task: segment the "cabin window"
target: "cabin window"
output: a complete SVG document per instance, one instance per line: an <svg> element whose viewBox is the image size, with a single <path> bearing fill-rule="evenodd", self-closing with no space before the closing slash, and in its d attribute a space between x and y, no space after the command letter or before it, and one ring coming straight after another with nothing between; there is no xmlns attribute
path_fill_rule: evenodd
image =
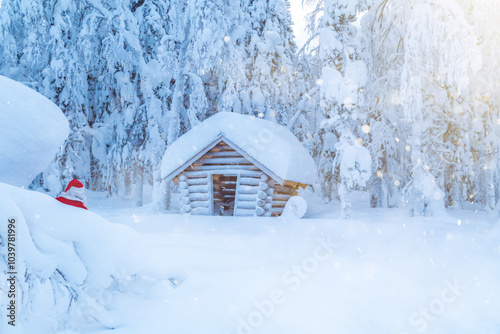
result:
<svg viewBox="0 0 500 334"><path fill-rule="evenodd" d="M235 199L237 182L237 175L212 174L213 196L213 215L229 216L233 216L234 214Z"/></svg>

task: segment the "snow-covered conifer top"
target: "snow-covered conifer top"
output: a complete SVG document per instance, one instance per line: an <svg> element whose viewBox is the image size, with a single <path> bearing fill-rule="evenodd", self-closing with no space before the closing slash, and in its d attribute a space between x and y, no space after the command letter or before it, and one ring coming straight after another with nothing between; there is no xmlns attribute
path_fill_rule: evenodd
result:
<svg viewBox="0 0 500 334"><path fill-rule="evenodd" d="M228 112L220 112L193 128L170 145L166 151L162 161L161 178L176 176L171 174L216 140L222 136L272 172L283 180L287 180L305 184L313 184L318 176L315 164L312 158L296 137L288 130L277 123L251 116Z"/></svg>

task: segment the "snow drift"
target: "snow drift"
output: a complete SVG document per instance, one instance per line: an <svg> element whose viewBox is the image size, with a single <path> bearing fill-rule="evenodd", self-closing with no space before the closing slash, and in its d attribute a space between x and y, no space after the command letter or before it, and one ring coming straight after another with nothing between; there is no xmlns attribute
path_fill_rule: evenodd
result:
<svg viewBox="0 0 500 334"><path fill-rule="evenodd" d="M0 181L17 186L28 186L34 178L48 166L59 148L70 133L68 123L60 109L53 103L43 96L22 84L0 75Z"/></svg>
<svg viewBox="0 0 500 334"><path fill-rule="evenodd" d="M18 290L18 324L28 333L53 333L74 324L97 321L101 325L111 328L115 326L115 321L109 317L104 303L98 298L108 291L116 291L119 287L120 283L127 280L138 271L145 260L144 249L140 235L129 227L111 223L95 213L63 204L44 194L26 190L0 183L0 234L0 249L2 268L7 266L6 250L7 220L14 218L16 222L16 247L17 261L16 265ZM1 299L1 309L5 310L6 297ZM0 326L6 326L5 321Z"/></svg>

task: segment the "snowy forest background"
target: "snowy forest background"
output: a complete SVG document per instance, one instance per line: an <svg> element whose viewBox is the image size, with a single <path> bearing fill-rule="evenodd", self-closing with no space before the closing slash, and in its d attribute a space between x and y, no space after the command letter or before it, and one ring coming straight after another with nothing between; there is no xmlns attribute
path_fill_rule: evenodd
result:
<svg viewBox="0 0 500 334"><path fill-rule="evenodd" d="M72 177L81 178L89 189L127 196L135 189L140 196L144 182L153 186L153 201L161 197L160 163L166 147L195 125L219 111L230 111L273 120L289 128L311 153L318 167L320 182L315 191L328 201L338 196L339 168L345 148L355 143L368 147L372 157L372 177L364 189L370 190L372 207L396 207L426 194L426 180L435 179L448 207L461 207L470 203L479 203L486 211L496 212L500 182L498 162L500 144L499 81L500 22L497 18L499 3L489 0L310 0L307 19L310 38L300 49L294 42L289 0L84 0L0 0L0 74L22 82L52 100L62 109L70 123L71 134L50 166L30 185L58 194Z"/></svg>

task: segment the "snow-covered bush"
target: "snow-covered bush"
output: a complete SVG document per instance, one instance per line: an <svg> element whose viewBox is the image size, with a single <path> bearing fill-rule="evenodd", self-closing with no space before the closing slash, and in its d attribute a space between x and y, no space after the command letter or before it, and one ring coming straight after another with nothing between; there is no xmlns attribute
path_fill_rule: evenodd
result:
<svg viewBox="0 0 500 334"><path fill-rule="evenodd" d="M106 306L111 300L111 291L119 291L121 285L134 276L145 261L145 255L140 235L130 228L109 222L95 213L63 204L44 194L14 187L0 182L0 260L3 268L7 268L7 251L8 219L15 219L16 246L17 298L17 326L23 328L25 333L54 333L59 330L74 329L88 322L96 322L110 328L116 327L118 323L107 314ZM6 310L8 299L2 297L0 304L1 310ZM0 290L0 296L6 293L3 281ZM4 320L0 326L7 326Z"/></svg>
<svg viewBox="0 0 500 334"><path fill-rule="evenodd" d="M412 214L416 216L422 216L420 215L430 216L436 214L444 214L445 212L444 199L445 195L444 191L440 189L436 181L436 179L429 171L428 166L417 165L413 172L414 180L413 182L409 184L407 195L411 206Z"/></svg>
<svg viewBox="0 0 500 334"><path fill-rule="evenodd" d="M339 173L340 181L338 193L341 201L342 217L344 219L349 219L351 212L351 191L354 189L361 188L365 186L371 175L371 166L372 162L370 153L365 147L356 142L352 143L352 134L344 134L344 138L336 145L337 151L337 155L335 161L335 166L339 166Z"/></svg>

